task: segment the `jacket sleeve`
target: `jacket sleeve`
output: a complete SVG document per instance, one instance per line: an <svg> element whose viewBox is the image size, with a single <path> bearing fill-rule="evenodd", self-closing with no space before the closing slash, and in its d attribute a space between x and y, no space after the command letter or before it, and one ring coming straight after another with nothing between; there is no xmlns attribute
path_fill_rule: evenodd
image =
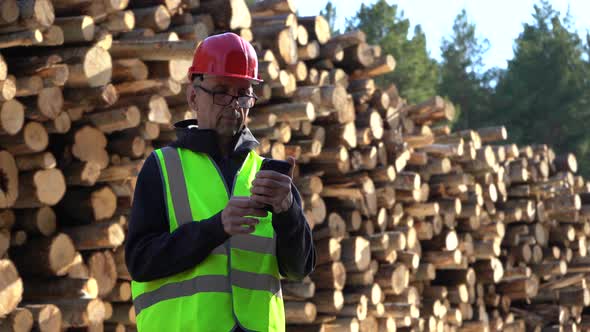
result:
<svg viewBox="0 0 590 332"><path fill-rule="evenodd" d="M280 274L290 280L301 280L312 272L315 267L316 255L312 237L312 233L305 216L301 207L301 198L298 191L292 184L293 202L289 210L278 214L273 214L273 227L277 235L277 255Z"/></svg>
<svg viewBox="0 0 590 332"><path fill-rule="evenodd" d="M130 274L134 280L143 282L173 275L195 266L205 259L212 250L224 242L229 236L225 233L221 221L221 212L210 218L199 222L188 222L178 227L173 233L169 233L169 226L164 198L164 191L159 168L155 155L151 154L146 160L138 176L134 196L125 249L126 263Z"/></svg>

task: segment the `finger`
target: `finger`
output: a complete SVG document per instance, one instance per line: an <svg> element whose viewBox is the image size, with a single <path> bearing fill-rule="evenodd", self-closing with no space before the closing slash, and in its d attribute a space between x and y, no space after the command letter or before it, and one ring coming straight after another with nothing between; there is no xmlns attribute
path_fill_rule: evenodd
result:
<svg viewBox="0 0 590 332"><path fill-rule="evenodd" d="M232 234L247 234L251 233L255 230L254 226L248 226L246 227L238 225L235 225L231 227L230 230Z"/></svg>
<svg viewBox="0 0 590 332"><path fill-rule="evenodd" d="M249 226L254 226L258 224L259 220L254 218L242 217L232 217L228 222L231 228L232 227L237 225L238 226L246 225Z"/></svg>
<svg viewBox="0 0 590 332"><path fill-rule="evenodd" d="M228 204L229 205L233 207L240 208L256 208L257 206L253 204L249 197L245 196L241 196L239 197L235 196L233 197L232 197Z"/></svg>
<svg viewBox="0 0 590 332"><path fill-rule="evenodd" d="M267 205L273 205L273 198L268 196L264 196L256 194L252 195L251 198L257 202Z"/></svg>
<svg viewBox="0 0 590 332"><path fill-rule="evenodd" d="M288 161L290 165L291 163L290 175L289 175L291 179L293 178L294 174L294 173L296 162L295 158L294 158L290 156L287 159L287 163Z"/></svg>
<svg viewBox="0 0 590 332"><path fill-rule="evenodd" d="M275 171L266 170L262 170L256 173L256 178L259 179L265 178L272 179L276 181L283 182L290 181L291 178L288 176Z"/></svg>
<svg viewBox="0 0 590 332"><path fill-rule="evenodd" d="M266 217L267 213L268 212L260 208L257 209L253 208L237 208L234 215L241 217L249 216L256 217Z"/></svg>
<svg viewBox="0 0 590 332"><path fill-rule="evenodd" d="M255 186L259 186L271 188L278 188L283 187L290 183L290 179L286 178L283 180L278 180L267 178L257 178L252 181L252 185Z"/></svg>
<svg viewBox="0 0 590 332"><path fill-rule="evenodd" d="M272 196L276 194L277 190L266 187L257 186L253 186L251 189L251 193L254 194L265 196Z"/></svg>

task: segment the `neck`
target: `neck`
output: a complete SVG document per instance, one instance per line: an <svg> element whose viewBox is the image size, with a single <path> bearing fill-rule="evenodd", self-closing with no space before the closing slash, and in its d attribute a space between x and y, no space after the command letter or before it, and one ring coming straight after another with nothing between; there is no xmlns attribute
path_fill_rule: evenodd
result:
<svg viewBox="0 0 590 332"><path fill-rule="evenodd" d="M228 157L231 153L232 152L234 147L232 145L233 140L233 136L225 136L219 135L218 141L220 150L222 154L224 157Z"/></svg>

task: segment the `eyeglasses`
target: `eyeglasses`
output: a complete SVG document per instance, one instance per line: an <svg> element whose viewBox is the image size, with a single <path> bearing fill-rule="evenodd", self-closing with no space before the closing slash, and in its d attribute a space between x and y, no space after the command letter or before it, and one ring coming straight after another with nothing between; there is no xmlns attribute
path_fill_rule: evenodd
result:
<svg viewBox="0 0 590 332"><path fill-rule="evenodd" d="M238 100L238 106L241 108L249 109L253 107L255 103L258 98L255 94L251 95L240 95L236 96L232 95L222 92L215 92L207 89L199 85L192 85L196 88L198 88L209 94L213 96L213 103L217 105L224 106L230 105L234 100Z"/></svg>

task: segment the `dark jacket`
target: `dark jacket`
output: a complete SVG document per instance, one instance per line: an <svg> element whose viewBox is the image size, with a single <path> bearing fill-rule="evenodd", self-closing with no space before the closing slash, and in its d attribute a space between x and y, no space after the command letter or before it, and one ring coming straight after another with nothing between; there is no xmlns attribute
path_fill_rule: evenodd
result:
<svg viewBox="0 0 590 332"><path fill-rule="evenodd" d="M212 250L229 238L223 228L221 221L221 212L208 219L184 224L178 227L174 232L170 234L163 192L163 186L156 158L153 153L145 161L137 179L125 251L126 264L133 279L142 282L149 281L179 273L198 264L206 258ZM277 258L281 275L292 280L299 280L311 273L315 265L315 253L311 232L301 207L301 198L294 184L292 187L294 198L291 208L283 213L273 215L272 223L277 235ZM210 155L217 164L230 188L232 188L234 177L249 151L259 144L249 130L245 129L234 138L235 148L229 157L225 158L219 150L216 131L191 128L187 125L196 124L196 120L185 120L176 124L178 139L169 146L185 148Z"/></svg>

